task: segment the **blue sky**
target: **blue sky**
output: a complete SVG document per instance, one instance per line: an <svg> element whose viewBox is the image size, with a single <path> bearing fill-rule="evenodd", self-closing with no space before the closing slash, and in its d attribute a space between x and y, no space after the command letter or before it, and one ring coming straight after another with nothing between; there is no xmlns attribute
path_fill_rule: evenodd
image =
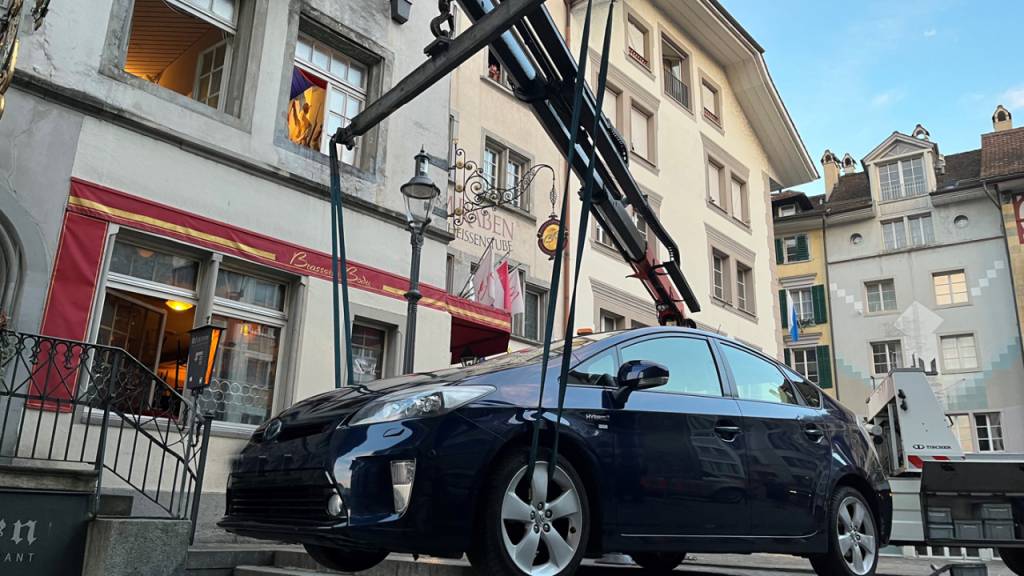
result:
<svg viewBox="0 0 1024 576"><path fill-rule="evenodd" d="M840 157L849 151L858 161L895 130L909 134L918 122L926 127L942 152L948 154L980 147L980 133L991 131L991 113L1000 102L1014 113L1015 126L1024 126L1024 29L1024 0L917 0L846 2L819 0L721 0L723 4L764 48L769 69L815 163L828 147ZM820 180L797 187L813 195L824 191Z"/></svg>

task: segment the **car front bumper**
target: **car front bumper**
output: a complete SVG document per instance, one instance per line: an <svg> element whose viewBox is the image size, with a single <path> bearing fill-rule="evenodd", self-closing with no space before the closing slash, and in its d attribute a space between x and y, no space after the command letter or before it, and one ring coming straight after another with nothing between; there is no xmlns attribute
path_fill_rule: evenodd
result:
<svg viewBox="0 0 1024 576"><path fill-rule="evenodd" d="M282 541L444 556L461 554L469 546L472 530L472 509L481 469L485 468L495 446L495 436L455 413L434 418L340 428L308 437L249 444L234 464L227 491L227 513L218 525L230 532L243 536ZM415 460L415 476L408 508L396 513L390 465L395 460ZM327 508L329 498L337 493L344 502L342 515L331 516Z"/></svg>

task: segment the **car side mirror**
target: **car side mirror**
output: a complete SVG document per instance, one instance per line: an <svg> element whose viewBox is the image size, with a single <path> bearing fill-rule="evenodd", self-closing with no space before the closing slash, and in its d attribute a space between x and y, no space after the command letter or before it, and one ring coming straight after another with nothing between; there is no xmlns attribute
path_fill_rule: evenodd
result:
<svg viewBox="0 0 1024 576"><path fill-rule="evenodd" d="M632 360L622 364L618 370L617 381L618 387L612 394L615 406L620 407L624 406L631 393L637 390L646 390L665 385L669 380L669 371L667 367L654 362L643 360Z"/></svg>

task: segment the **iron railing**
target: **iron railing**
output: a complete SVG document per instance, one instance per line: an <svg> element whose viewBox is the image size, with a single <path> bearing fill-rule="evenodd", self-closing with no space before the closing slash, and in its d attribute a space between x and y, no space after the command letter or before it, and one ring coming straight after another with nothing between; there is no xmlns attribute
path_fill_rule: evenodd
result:
<svg viewBox="0 0 1024 576"><path fill-rule="evenodd" d="M21 460L58 462L93 466L98 476L92 512L97 513L105 472L117 478L156 507L154 516L191 520L195 529L210 431L210 420L197 412L194 397L187 398L122 349L0 329L0 457Z"/></svg>
<svg viewBox="0 0 1024 576"><path fill-rule="evenodd" d="M670 67L666 66L663 69L663 74L666 92L675 100L683 106L689 109L689 87L679 78L678 78Z"/></svg>

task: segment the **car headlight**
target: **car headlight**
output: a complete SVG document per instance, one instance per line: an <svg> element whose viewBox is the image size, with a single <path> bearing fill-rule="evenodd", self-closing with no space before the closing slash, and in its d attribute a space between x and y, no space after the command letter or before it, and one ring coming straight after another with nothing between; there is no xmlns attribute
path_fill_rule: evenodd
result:
<svg viewBox="0 0 1024 576"><path fill-rule="evenodd" d="M443 387L421 388L389 394L371 402L359 410L345 426L354 426L435 416L447 413L495 391L493 386L444 386Z"/></svg>

